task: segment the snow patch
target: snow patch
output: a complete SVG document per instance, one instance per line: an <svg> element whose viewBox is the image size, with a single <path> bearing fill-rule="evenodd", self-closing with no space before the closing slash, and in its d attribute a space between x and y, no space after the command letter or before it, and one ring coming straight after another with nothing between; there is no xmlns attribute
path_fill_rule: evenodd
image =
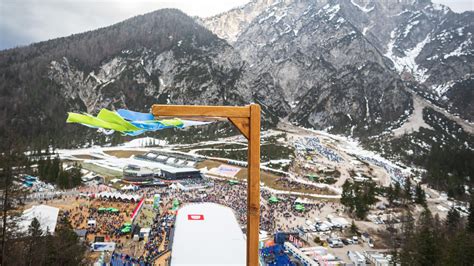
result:
<svg viewBox="0 0 474 266"><path fill-rule="evenodd" d="M419 21L412 21L414 22L410 22L409 25L408 23L404 31L403 35L404 39L410 32L413 27L419 24Z"/></svg>
<svg viewBox="0 0 474 266"><path fill-rule="evenodd" d="M434 85L430 88L435 92L440 96L444 95L454 84L454 81L449 81L449 82L442 84Z"/></svg>
<svg viewBox="0 0 474 266"><path fill-rule="evenodd" d="M281 21L281 19L282 19L287 16L287 14L285 11L283 14L279 16L275 16L275 20L274 22L275 24Z"/></svg>
<svg viewBox="0 0 474 266"><path fill-rule="evenodd" d="M339 4L332 6L330 4L326 4L322 9L318 11L317 15L319 15L321 11L324 11L329 17L329 19L327 20L331 21L335 16L338 11L339 13L340 7L340 5Z"/></svg>
<svg viewBox="0 0 474 266"><path fill-rule="evenodd" d="M370 114L369 103L368 98L365 96L364 96L366 104L366 117L369 118Z"/></svg>
<svg viewBox="0 0 474 266"><path fill-rule="evenodd" d="M374 6L370 7L371 8L364 7L354 2L354 0L351 0L351 3L355 6L362 11L366 13L370 12L374 10Z"/></svg>
<svg viewBox="0 0 474 266"><path fill-rule="evenodd" d="M446 59L450 57L455 56L467 55L471 52L469 52L469 48L472 43L472 40L470 39L466 39L465 41L458 46L455 50L448 54L444 55L444 59Z"/></svg>
<svg viewBox="0 0 474 266"><path fill-rule="evenodd" d="M364 36L366 35L367 31L371 29L374 25L370 25L368 26L363 28L362 33Z"/></svg>
<svg viewBox="0 0 474 266"><path fill-rule="evenodd" d="M158 139L149 137L145 137L143 138L137 138L123 144L124 147L134 147L132 148L139 147L146 147L151 145L155 146L157 145L162 146L167 144L167 142L163 140Z"/></svg>
<svg viewBox="0 0 474 266"><path fill-rule="evenodd" d="M266 17L261 18L258 22L260 24L265 21L274 16L275 12L273 12L269 13Z"/></svg>
<svg viewBox="0 0 474 266"><path fill-rule="evenodd" d="M421 51L424 47L430 40L430 34L427 34L426 38L415 46L413 49L406 51L404 57L399 57L393 54L393 49L395 44L396 38L396 28L391 33L391 40L388 44L387 52L385 54L386 57L390 58L393 62L397 71L401 73L407 70L411 72L415 79L421 83L424 83L429 76L426 74L427 70L419 66L415 61Z"/></svg>

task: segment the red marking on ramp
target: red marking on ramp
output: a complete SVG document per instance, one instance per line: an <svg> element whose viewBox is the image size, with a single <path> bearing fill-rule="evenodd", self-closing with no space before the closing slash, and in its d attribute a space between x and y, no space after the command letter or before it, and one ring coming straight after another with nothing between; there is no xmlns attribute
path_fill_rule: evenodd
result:
<svg viewBox="0 0 474 266"><path fill-rule="evenodd" d="M202 214L188 214L188 220L204 220L204 215Z"/></svg>

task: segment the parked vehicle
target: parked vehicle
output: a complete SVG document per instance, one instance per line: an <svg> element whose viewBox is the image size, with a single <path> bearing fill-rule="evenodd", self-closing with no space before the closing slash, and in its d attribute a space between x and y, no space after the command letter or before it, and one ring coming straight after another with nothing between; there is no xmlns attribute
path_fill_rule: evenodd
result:
<svg viewBox="0 0 474 266"><path fill-rule="evenodd" d="M357 236L353 236L352 239L353 243L356 244L359 242L358 239L358 237Z"/></svg>
<svg viewBox="0 0 474 266"><path fill-rule="evenodd" d="M331 238L327 240L329 247L334 248L342 248L343 246L343 242L338 239Z"/></svg>
<svg viewBox="0 0 474 266"><path fill-rule="evenodd" d="M369 239L368 244L370 248L373 248L374 247L374 243L373 239Z"/></svg>
<svg viewBox="0 0 474 266"><path fill-rule="evenodd" d="M352 239L348 238L342 238L341 241L342 241L344 245L349 245L353 244L353 243Z"/></svg>

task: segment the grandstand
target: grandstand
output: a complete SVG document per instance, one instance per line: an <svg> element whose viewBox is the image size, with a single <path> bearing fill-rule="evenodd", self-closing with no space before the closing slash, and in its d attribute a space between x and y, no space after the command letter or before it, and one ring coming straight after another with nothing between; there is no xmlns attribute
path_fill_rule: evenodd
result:
<svg viewBox="0 0 474 266"><path fill-rule="evenodd" d="M194 168L195 164L201 160L197 158L190 156L180 154L159 152L157 151L153 151L147 153L143 155L135 155L133 158L146 161L153 163L153 169L157 177L168 180L176 180L192 178L202 178L201 173L198 169Z"/></svg>
<svg viewBox="0 0 474 266"><path fill-rule="evenodd" d="M179 167L194 167L196 163L202 161L202 159L188 155L184 154L172 153L168 152L156 151L152 151L142 155L135 155L135 158L150 161L162 163L170 166Z"/></svg>

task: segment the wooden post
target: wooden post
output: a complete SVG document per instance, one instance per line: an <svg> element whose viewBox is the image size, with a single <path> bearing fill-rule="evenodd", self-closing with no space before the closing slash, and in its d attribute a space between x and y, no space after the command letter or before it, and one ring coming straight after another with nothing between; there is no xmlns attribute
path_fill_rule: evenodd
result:
<svg viewBox="0 0 474 266"><path fill-rule="evenodd" d="M260 106L256 104L252 104L250 107L250 132L248 142L248 177L247 200L247 265L253 266L257 266L259 256L258 252L259 234L260 210Z"/></svg>
<svg viewBox="0 0 474 266"><path fill-rule="evenodd" d="M259 257L258 251L259 235L260 209L260 116L261 112L259 104L252 104L248 106L241 107L237 106L197 106L175 105L153 105L151 109L154 116L157 117L169 116L174 117L202 117L227 118L248 140L248 177L247 200L247 259L246 261L248 266L257 266Z"/></svg>

